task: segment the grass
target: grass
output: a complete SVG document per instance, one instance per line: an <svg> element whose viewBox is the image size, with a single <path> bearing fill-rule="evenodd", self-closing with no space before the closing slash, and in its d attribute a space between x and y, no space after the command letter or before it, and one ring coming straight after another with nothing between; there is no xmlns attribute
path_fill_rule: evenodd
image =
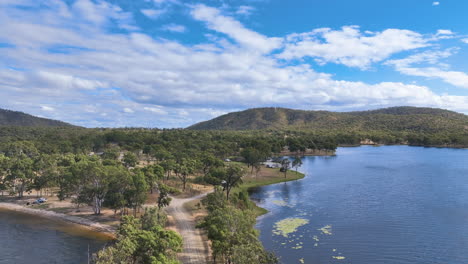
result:
<svg viewBox="0 0 468 264"><path fill-rule="evenodd" d="M243 183L240 187L240 188L248 191L250 189L263 186L274 184L291 181L297 180L301 179L305 177L305 175L299 172L293 171L289 171L287 172L286 177L284 177L284 173L278 171L279 175L274 177L261 179L249 178L245 179ZM277 169L273 169L265 168L267 170L272 170L276 173Z"/></svg>
<svg viewBox="0 0 468 264"><path fill-rule="evenodd" d="M296 171L288 170L285 177L283 172L279 172L279 168L270 168L262 167L257 176L255 174L250 174L251 170L247 166L246 164L237 162L232 162L246 169L250 173L243 177L243 183L239 186L232 190L233 195L243 191L249 191L249 190L263 186L285 182L298 180L304 178L305 174ZM268 210L258 206L253 202L251 203L255 205L253 209L258 217L259 216L268 213Z"/></svg>

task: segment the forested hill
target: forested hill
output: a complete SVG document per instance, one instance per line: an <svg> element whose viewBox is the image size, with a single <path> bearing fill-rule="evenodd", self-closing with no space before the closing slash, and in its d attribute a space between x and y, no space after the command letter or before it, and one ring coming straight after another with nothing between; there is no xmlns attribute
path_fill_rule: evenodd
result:
<svg viewBox="0 0 468 264"><path fill-rule="evenodd" d="M59 121L37 117L21 112L0 109L0 126L12 126L35 127L64 127L73 126L69 124L61 121Z"/></svg>
<svg viewBox="0 0 468 264"><path fill-rule="evenodd" d="M203 122L191 126L187 129L202 130L257 130L261 129L302 130L325 130L344 131L348 132L355 131L396 131L419 132L433 133L444 132L452 132L457 133L464 132L468 132L468 116L463 114L441 109L429 108L407 107L394 107L368 111L348 112L308 111L283 108L261 108L249 109L244 111L231 113Z"/></svg>

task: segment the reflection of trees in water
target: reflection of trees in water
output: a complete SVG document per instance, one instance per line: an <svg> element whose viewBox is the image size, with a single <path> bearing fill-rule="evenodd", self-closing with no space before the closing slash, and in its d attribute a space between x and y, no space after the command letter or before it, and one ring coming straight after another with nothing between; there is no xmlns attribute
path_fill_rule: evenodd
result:
<svg viewBox="0 0 468 264"><path fill-rule="evenodd" d="M289 201L290 195L290 190L288 182L284 182L281 187L281 192L283 199Z"/></svg>

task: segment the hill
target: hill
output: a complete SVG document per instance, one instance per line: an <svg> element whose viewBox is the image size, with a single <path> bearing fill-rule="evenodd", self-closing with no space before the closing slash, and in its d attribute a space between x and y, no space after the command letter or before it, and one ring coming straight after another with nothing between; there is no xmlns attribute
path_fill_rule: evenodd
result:
<svg viewBox="0 0 468 264"><path fill-rule="evenodd" d="M70 127L73 125L64 122L50 119L42 118L26 114L22 112L0 109L0 126L10 126L33 127Z"/></svg>
<svg viewBox="0 0 468 264"><path fill-rule="evenodd" d="M441 109L431 108L405 107L394 107L375 110L350 112L308 111L283 108L258 108L226 114L213 119L190 126L188 129L199 130L304 130L318 131L321 130L352 132L350 131L372 131L419 132L430 133L449 132L453 133L468 132L468 116L463 114Z"/></svg>

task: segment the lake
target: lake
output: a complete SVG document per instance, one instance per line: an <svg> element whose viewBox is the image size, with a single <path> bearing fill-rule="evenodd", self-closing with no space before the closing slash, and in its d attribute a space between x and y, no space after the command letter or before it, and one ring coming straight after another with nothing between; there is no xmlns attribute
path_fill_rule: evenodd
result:
<svg viewBox="0 0 468 264"><path fill-rule="evenodd" d="M462 149L432 148L401 146L385 146L381 147L364 146L352 148L339 148L335 157L303 157L303 165L299 170L307 175L303 180L262 187L253 191L251 197L270 212L258 219L257 228L261 233L260 238L267 249L275 252L281 259L282 263L310 263L314 264L333 263L377 264L381 263L396 264L416 263L425 264L468 264L468 150Z"/></svg>
<svg viewBox="0 0 468 264"><path fill-rule="evenodd" d="M90 231L80 228L75 225L18 212L8 210L0 209L0 264L44 264L54 263L61 264L65 263L70 264L75 264L87 263L88 259L88 247L91 254L101 249L107 242L107 237L98 233Z"/></svg>

